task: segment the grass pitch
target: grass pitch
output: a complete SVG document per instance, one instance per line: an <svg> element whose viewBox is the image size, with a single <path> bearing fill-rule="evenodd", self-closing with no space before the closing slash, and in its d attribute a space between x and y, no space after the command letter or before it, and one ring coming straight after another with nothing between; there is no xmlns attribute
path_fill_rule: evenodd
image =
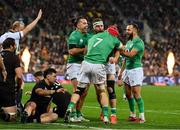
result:
<svg viewBox="0 0 180 130"><path fill-rule="evenodd" d="M76 123L71 123L65 124L63 123L63 119L59 119L55 123L47 124L31 123L25 124L21 124L19 121L15 123L8 123L1 120L0 121L0 128L3 129L176 129L180 128L180 86L170 87L163 87L147 86L143 86L142 89L142 96L144 100L145 108L146 123L142 124L138 124L126 121L129 114L128 103L128 102L122 99L122 96L123 92L122 88L116 87L117 101L117 109L118 123L115 125L110 124L106 125L104 124L98 119L100 110L99 106L96 100L96 98L95 91L93 86L91 86L83 108L82 111L86 118L90 119L90 122ZM28 90L31 90L34 84L32 83L26 83L25 86L25 90L24 92ZM27 101L30 97L25 95L23 97L23 102ZM71 91L71 85L64 85L64 88L65 87Z"/></svg>

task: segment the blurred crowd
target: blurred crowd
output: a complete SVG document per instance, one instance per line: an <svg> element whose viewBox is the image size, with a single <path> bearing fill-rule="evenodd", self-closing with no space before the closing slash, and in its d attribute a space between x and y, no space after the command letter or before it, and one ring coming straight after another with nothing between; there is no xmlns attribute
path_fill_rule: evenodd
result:
<svg viewBox="0 0 180 130"><path fill-rule="evenodd" d="M121 31L121 38L124 43L124 31L127 21L139 21L142 25L141 29L144 29L143 24L145 20L152 30L150 42L145 43L146 47L145 53L143 59L144 69L145 75L168 75L167 66L167 56L169 51L173 52L175 56L175 64L174 68L173 75L180 76L180 54L179 52L180 46L177 44L180 43L180 4L179 0L149 0L151 1L141 0L138 1L134 0L116 0L112 1L104 0L53 0L54 1L46 0L4 0L0 2L0 28L0 35L6 31L10 28L11 23L16 20L22 20L25 24L29 23L33 19L34 19L40 7L43 11L43 17L39 24L38 23L39 27L35 28L31 34L26 38L22 40L21 46L22 52L27 46L31 54L31 59L30 63L29 72L33 72L40 69L43 70L50 66L55 67L60 74L64 74L67 57L67 44L66 44L69 33L73 30L73 26L71 22L71 19L80 15L88 16L89 20L89 23L91 23L92 19L98 17L103 19L106 27L111 24L117 24Z"/></svg>

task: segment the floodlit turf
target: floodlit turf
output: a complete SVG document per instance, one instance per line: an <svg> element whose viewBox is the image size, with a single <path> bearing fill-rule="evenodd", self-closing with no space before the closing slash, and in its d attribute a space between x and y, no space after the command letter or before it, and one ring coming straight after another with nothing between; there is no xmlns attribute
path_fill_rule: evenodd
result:
<svg viewBox="0 0 180 130"><path fill-rule="evenodd" d="M62 119L59 119L56 123L48 124L40 124L36 123L32 124L33 123L27 124L22 124L18 122L16 123L8 123L1 121L0 122L0 128L7 129L62 129L96 129L98 128L103 129L107 128L108 129L175 129L180 128L180 86L172 87L163 87L147 86L143 86L142 91L142 95L144 100L145 106L145 114L147 122L143 124L137 124L130 122L127 121L128 114L129 114L127 101L122 100L122 88L120 88L116 87L117 97L117 101L118 123L115 125L110 124L106 125L104 124L98 119L100 110L97 102L96 99L94 88L92 85L91 87L87 97L82 111L84 114L86 118L90 119L90 122L86 123L72 123L64 124ZM27 83L29 84L25 84L25 91L30 90L33 85L34 84ZM25 101L30 97L29 96L23 96L23 101ZM70 90L71 89L70 85L63 85Z"/></svg>

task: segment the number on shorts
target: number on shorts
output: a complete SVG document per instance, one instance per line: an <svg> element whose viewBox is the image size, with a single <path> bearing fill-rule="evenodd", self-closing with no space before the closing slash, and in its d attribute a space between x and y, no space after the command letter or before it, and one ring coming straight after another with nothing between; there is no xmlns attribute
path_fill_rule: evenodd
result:
<svg viewBox="0 0 180 130"><path fill-rule="evenodd" d="M97 42L92 46L95 47L102 41L104 40L101 38L96 38L97 40Z"/></svg>

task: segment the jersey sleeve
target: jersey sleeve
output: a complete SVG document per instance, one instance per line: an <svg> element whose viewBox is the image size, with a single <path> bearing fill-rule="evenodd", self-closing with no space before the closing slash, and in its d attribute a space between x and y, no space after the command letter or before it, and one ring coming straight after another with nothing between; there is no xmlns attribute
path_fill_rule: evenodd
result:
<svg viewBox="0 0 180 130"><path fill-rule="evenodd" d="M119 40L117 39L119 38L116 38L115 43L115 49L118 50L119 50L122 45L121 41Z"/></svg>
<svg viewBox="0 0 180 130"><path fill-rule="evenodd" d="M24 36L22 31L18 32L14 32L14 33L12 32L8 32L1 36L0 39L0 43L1 45L4 41L5 40L8 38L12 38L16 40L19 40Z"/></svg>
<svg viewBox="0 0 180 130"><path fill-rule="evenodd" d="M24 36L23 31L20 31L20 35L22 39Z"/></svg>
<svg viewBox="0 0 180 130"><path fill-rule="evenodd" d="M7 38L12 38L16 40L20 40L23 36L23 32L21 30L20 32L10 33L9 33Z"/></svg>
<svg viewBox="0 0 180 130"><path fill-rule="evenodd" d="M134 44L133 48L137 50L138 52L143 50L143 46L140 44L143 42L139 41L135 41Z"/></svg>
<svg viewBox="0 0 180 130"><path fill-rule="evenodd" d="M68 45L73 44L75 44L75 46L78 42L78 38L72 35L71 35L68 40Z"/></svg>
<svg viewBox="0 0 180 130"><path fill-rule="evenodd" d="M21 30L20 32L10 33L8 37L12 38L16 40L16 39L19 40L23 37L23 32Z"/></svg>
<svg viewBox="0 0 180 130"><path fill-rule="evenodd" d="M71 49L76 48L77 47L78 39L73 35L71 35L68 40L68 48Z"/></svg>
<svg viewBox="0 0 180 130"><path fill-rule="evenodd" d="M44 80L41 81L37 83L36 84L34 88L35 90L39 88L44 89L46 88L46 85L44 84Z"/></svg>
<svg viewBox="0 0 180 130"><path fill-rule="evenodd" d="M2 36L0 38L0 44L2 44L4 40Z"/></svg>

